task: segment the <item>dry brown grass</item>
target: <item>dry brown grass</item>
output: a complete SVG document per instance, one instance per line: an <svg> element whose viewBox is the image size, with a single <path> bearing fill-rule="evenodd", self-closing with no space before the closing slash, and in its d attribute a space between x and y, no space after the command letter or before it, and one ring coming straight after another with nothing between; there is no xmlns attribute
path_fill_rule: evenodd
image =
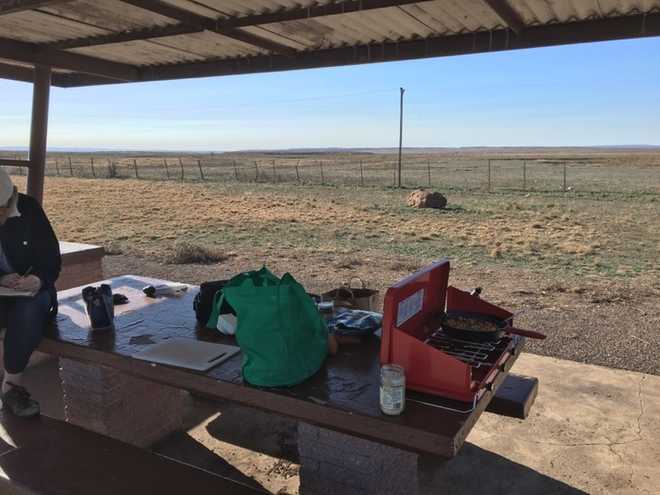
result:
<svg viewBox="0 0 660 495"><path fill-rule="evenodd" d="M414 264L446 255L477 263L535 263L538 268L566 265L566 269L584 268L589 272L617 271L633 276L636 270L649 269L660 245L659 202L623 201L474 194L449 195L449 209L444 211L418 211L405 206L406 191L260 184L212 184L125 180L103 180L48 178L45 205L61 239L101 244L110 248L110 252L141 255L176 262L220 263L237 251L248 255L256 250L287 257L295 252L304 263L305 253L322 256L338 269L350 270L383 260L405 259ZM17 184L24 185L24 178L16 177Z"/></svg>
<svg viewBox="0 0 660 495"><path fill-rule="evenodd" d="M206 264L219 263L232 258L221 250L214 246L201 245L185 241L175 243L172 255L166 261L173 264Z"/></svg>

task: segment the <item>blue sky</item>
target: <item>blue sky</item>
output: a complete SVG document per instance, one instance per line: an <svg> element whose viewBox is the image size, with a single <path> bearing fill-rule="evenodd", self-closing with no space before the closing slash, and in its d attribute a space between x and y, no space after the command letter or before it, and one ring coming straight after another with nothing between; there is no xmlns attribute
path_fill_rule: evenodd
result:
<svg viewBox="0 0 660 495"><path fill-rule="evenodd" d="M79 147L162 150L206 150L267 149L301 147L389 147L398 145L398 87L406 87L404 146L561 146L643 144L660 144L660 38L644 39L370 65L251 75L73 89L52 89L48 147ZM31 85L0 79L0 146L28 146Z"/></svg>

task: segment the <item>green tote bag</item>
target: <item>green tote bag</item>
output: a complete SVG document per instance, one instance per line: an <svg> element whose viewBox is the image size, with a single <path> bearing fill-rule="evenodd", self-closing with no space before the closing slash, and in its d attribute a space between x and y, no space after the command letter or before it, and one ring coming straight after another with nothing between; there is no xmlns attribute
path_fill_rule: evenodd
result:
<svg viewBox="0 0 660 495"><path fill-rule="evenodd" d="M288 272L280 280L264 266L261 270L242 273L231 279L223 289L223 296L236 312L237 320L236 338L244 356L242 368L243 378L251 384L258 386L290 386L302 382L318 371L327 355L327 327L314 302L306 293L304 288Z"/></svg>

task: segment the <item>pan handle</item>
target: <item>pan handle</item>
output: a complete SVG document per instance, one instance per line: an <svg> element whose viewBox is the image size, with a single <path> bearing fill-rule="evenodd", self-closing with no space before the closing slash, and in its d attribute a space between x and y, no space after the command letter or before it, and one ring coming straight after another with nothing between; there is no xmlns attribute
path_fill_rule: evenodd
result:
<svg viewBox="0 0 660 495"><path fill-rule="evenodd" d="M509 333L523 336L536 339L542 339L540 340L546 339L546 335L539 332L511 327L507 327L502 330Z"/></svg>

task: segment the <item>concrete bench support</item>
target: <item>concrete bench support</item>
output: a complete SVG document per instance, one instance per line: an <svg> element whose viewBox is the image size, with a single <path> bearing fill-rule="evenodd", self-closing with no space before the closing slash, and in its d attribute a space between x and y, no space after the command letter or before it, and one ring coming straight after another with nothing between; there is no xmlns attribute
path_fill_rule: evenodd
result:
<svg viewBox="0 0 660 495"><path fill-rule="evenodd" d="M113 369L97 365L88 364L69 359L60 359L60 377L64 394L64 413L66 421L139 447L146 447L172 432L182 428L190 397L187 392L133 377Z"/></svg>
<svg viewBox="0 0 660 495"><path fill-rule="evenodd" d="M301 465L300 472L300 493L306 495L368 495L372 494L405 495L414 495L418 493L418 454L398 449L301 422L298 427L298 447Z"/></svg>
<svg viewBox="0 0 660 495"><path fill-rule="evenodd" d="M102 260L104 256L104 249L99 246L66 242L60 242L60 248L62 263L62 267L60 275L56 283L57 290L63 290L91 283L103 279Z"/></svg>

